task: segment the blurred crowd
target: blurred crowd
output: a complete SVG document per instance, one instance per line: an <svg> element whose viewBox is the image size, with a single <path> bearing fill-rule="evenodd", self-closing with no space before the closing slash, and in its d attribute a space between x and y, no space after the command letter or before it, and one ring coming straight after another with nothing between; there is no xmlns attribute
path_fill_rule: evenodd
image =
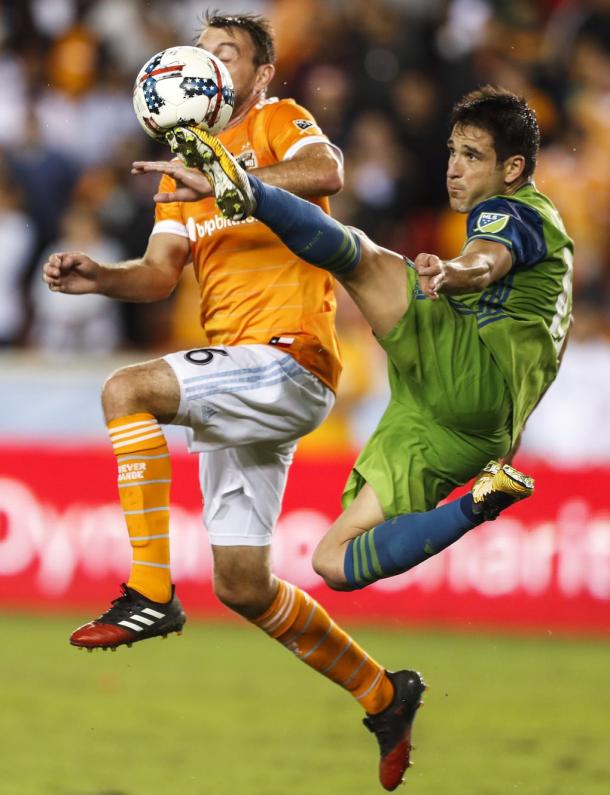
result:
<svg viewBox="0 0 610 795"><path fill-rule="evenodd" d="M368 232L376 241L413 257L422 250L450 256L460 252L466 219L447 210L445 184L447 113L459 95L484 82L499 84L525 95L536 110L544 138L535 182L555 200L576 243L574 346L592 344L606 354L610 341L610 0L234 0L230 4L218 0L211 6L223 12L262 12L272 20L278 39L277 72L270 95L292 96L311 110L326 133L345 153L346 185L332 203L333 215ZM130 94L135 73L150 55L176 43L194 43L206 5L188 0L6 0L0 6L0 343L4 348L35 350L54 357L80 352L90 355L130 349L161 352L201 343L193 285L188 276L171 299L156 305L120 304L98 296L75 297L52 294L40 283L40 266L51 250L79 249L106 263L142 254L153 222L154 177L131 177L131 160L168 158L168 151L145 136L135 121ZM385 397L384 362L361 318L339 288L339 325L346 365L335 439L360 445Z"/></svg>

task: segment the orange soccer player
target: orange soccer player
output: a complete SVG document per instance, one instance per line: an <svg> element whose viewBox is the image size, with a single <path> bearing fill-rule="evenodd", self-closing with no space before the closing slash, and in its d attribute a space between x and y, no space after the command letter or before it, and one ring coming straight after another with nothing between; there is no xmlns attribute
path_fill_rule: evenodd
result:
<svg viewBox="0 0 610 795"><path fill-rule="evenodd" d="M409 763L411 726L425 685L416 671L388 672L351 639L307 593L271 574L270 546L296 441L321 423L332 407L341 366L334 327L335 307L332 276L297 259L268 228L251 217L235 223L222 218L211 192L208 199L171 179L172 164L135 163L133 172L165 171L156 198L156 222L143 258L114 265L101 265L82 253L65 252L52 255L44 267L44 278L51 290L75 294L94 292L129 301L154 301L171 294L184 268L192 261L199 286L204 346L121 369L110 376L102 391L103 408L118 465L119 492L133 553L130 578L108 611L71 634L71 644L89 649L110 648L181 630L186 618L171 582L169 551L169 513L170 461L162 424L185 425L191 451L201 452L201 486L205 499L205 521L213 549L215 593L222 602L289 648L297 657L351 693L368 713L364 723L378 738L381 753L380 778L387 790L397 787ZM227 148L264 181L313 200L328 212L328 196L342 187L341 153L327 140L308 111L289 100L265 99L265 91L274 73L274 42L266 20L251 15L223 16L208 14L198 44L224 61L234 81L236 101L233 119L221 137Z"/></svg>

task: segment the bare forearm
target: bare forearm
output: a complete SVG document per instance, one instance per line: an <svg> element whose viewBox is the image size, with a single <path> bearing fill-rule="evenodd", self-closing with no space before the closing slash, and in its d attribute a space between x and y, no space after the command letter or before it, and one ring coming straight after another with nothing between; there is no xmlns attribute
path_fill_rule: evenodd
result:
<svg viewBox="0 0 610 795"><path fill-rule="evenodd" d="M451 260L445 261L445 278L441 290L444 294L457 294L482 291L492 282L492 263L488 256L478 254L466 254Z"/></svg>
<svg viewBox="0 0 610 795"><path fill-rule="evenodd" d="M142 259L136 259L109 265L100 264L98 277L99 291L102 295L129 302L152 302L163 299L170 295L175 285L175 280L169 277L167 273L151 266Z"/></svg>
<svg viewBox="0 0 610 795"><path fill-rule="evenodd" d="M267 184L281 188L303 198L309 198L332 195L338 192L342 186L342 168L331 158L296 158L265 167L252 169L252 173Z"/></svg>

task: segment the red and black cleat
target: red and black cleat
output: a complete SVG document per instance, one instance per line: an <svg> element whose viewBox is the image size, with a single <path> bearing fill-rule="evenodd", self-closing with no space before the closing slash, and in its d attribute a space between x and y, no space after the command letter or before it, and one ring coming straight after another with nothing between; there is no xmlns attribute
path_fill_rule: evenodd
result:
<svg viewBox="0 0 610 795"><path fill-rule="evenodd" d="M113 601L110 609L98 618L76 629L70 637L70 643L80 648L86 648L91 651L98 648L115 650L120 644L129 646L134 642L158 636L164 637L173 632L180 634L186 620L185 614L172 586L172 599L165 603L154 602L126 585L121 584L122 595Z"/></svg>
<svg viewBox="0 0 610 795"><path fill-rule="evenodd" d="M410 765L411 739L412 726L417 710L422 703L421 696L427 687L418 671L403 670L395 672L387 672L395 688L394 699L388 707L380 713L367 716L363 721L365 726L376 736L380 750L379 777L381 785L387 790L392 791L402 783L404 774Z"/></svg>

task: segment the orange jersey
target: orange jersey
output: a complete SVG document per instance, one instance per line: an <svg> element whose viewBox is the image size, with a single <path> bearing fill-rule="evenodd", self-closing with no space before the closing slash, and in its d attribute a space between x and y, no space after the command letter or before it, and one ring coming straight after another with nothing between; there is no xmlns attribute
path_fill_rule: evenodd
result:
<svg viewBox="0 0 610 795"><path fill-rule="evenodd" d="M237 222L224 220L212 197L196 202L159 203L156 207L156 221L153 232L178 234L189 239L194 269L200 288L200 322L210 345L279 344L305 367L336 391L341 365L334 323L336 307L333 276L298 259L264 224L251 217ZM291 100L268 99L257 104L238 125L223 132L219 137L228 150L247 168L268 166L290 158L304 146L319 142L329 143L310 113ZM175 190L175 182L165 175L161 181L159 191L168 192ZM315 202L328 213L328 198L321 198Z"/></svg>

